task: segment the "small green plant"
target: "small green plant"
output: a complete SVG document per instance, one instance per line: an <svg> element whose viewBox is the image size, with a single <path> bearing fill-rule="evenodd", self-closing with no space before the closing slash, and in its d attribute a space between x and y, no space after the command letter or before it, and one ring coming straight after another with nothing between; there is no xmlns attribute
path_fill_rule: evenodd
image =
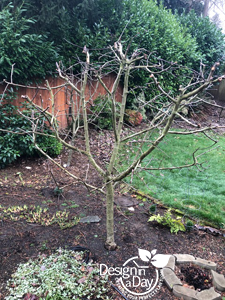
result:
<svg viewBox="0 0 225 300"><path fill-rule="evenodd" d="M186 229L184 225L181 220L181 217L177 216L176 218L173 218L171 211L171 209L170 209L162 216L159 214L151 216L148 221L150 222L154 221L158 222L158 223L169 227L171 233L176 233L179 231L185 231Z"/></svg>
<svg viewBox="0 0 225 300"><path fill-rule="evenodd" d="M43 242L41 246L41 251L44 251L48 249L47 242L48 241L43 241Z"/></svg>
<svg viewBox="0 0 225 300"><path fill-rule="evenodd" d="M24 186L24 182L22 177L22 173L21 172L17 172L16 174L19 178L23 186Z"/></svg>
<svg viewBox="0 0 225 300"><path fill-rule="evenodd" d="M43 207L33 205L29 206L26 205L22 206L17 206L5 207L0 205L0 214L2 219L9 219L13 221L25 220L30 223L37 223L42 225L43 226L50 226L54 224L55 224L59 225L61 229L64 229L72 227L78 224L79 220L79 217L70 215L71 214L67 211L57 211L53 214L49 214L48 208L41 208Z"/></svg>
<svg viewBox="0 0 225 300"><path fill-rule="evenodd" d="M157 206L156 204L152 204L149 208L149 212L153 214L157 213L156 212Z"/></svg>
<svg viewBox="0 0 225 300"><path fill-rule="evenodd" d="M193 228L194 224L191 220L187 220L186 224L185 225L187 231L189 231Z"/></svg>
<svg viewBox="0 0 225 300"><path fill-rule="evenodd" d="M97 264L92 263L84 264L84 258L85 252L74 252L74 251L58 249L55 253L49 256L41 255L35 260L29 260L26 264L21 264L8 282L8 287L9 295L4 299L8 300L23 299L29 296L42 300L47 299L51 300L82 299L111 299L106 295L109 287L107 281L107 277L101 277L99 274L99 269Z"/></svg>
<svg viewBox="0 0 225 300"><path fill-rule="evenodd" d="M63 189L58 187L57 185L54 190L54 196L61 196L63 193Z"/></svg>
<svg viewBox="0 0 225 300"><path fill-rule="evenodd" d="M80 206L77 204L73 204L69 206L71 207L69 208L76 208Z"/></svg>

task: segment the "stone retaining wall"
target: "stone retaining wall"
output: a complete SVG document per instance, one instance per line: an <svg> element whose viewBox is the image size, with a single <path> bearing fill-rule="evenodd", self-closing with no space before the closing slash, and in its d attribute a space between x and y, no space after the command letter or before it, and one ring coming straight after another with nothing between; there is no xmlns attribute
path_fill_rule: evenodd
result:
<svg viewBox="0 0 225 300"><path fill-rule="evenodd" d="M213 262L202 259L191 255L185 254L175 254L170 257L168 264L160 271L164 279L166 286L172 291L175 296L184 300L222 300L221 296L215 289L219 291L225 291L225 277L221 274L217 273L216 270L217 265ZM209 289L204 290L200 292L184 286L180 280L176 275L174 271L176 264L184 264L187 263L191 263L199 266L206 269L210 269L212 274L213 282L213 286Z"/></svg>

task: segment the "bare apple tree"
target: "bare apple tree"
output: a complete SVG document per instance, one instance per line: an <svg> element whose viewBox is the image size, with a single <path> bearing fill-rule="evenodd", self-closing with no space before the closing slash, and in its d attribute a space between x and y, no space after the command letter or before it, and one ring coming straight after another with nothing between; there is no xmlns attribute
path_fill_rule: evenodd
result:
<svg viewBox="0 0 225 300"><path fill-rule="evenodd" d="M106 248L112 250L116 248L116 244L114 236L114 192L116 184L121 181L130 174L134 175L137 170L145 168L152 171L156 170L187 168L193 166L200 166L197 154L193 152L193 163L176 166L170 168L161 166L157 168L145 167L142 163L153 156L154 151L163 140L167 134L190 134L203 132L216 128L211 126L202 128L187 118L182 112L184 108L197 101L198 95L214 83L223 79L214 76L217 62L206 75L202 73L198 75L189 72L190 80L185 86L180 86L175 96L160 83L160 79L169 71L172 75L174 71L182 68L175 63L169 63L157 58L151 53L143 49L138 49L129 55L129 46L124 52L121 42L116 42L104 56L104 62L90 63L89 51L85 46L86 61L82 63L82 71L79 76L79 84L74 84L74 76L64 70L59 63L57 69L59 75L63 80L65 86L70 88L71 93L75 93L79 100L79 109L72 109L72 140L69 140L69 134L62 136L57 121L57 114L54 110L55 96L54 91L55 87L50 87L47 81L46 87L51 93L52 110L42 108L26 95L22 97L31 104L36 113L28 117L32 124L32 136L35 147L72 178L92 190L98 190L106 195L106 222L107 236L105 244ZM78 152L87 157L89 162L94 168L103 182L102 186L95 186L85 178L81 178L71 173L68 169L46 154L39 146L36 140L37 134L43 134L38 130L39 116L45 116L56 137L64 146L72 151ZM105 161L98 158L92 147L90 139L90 122L101 116L90 114L91 108L94 103L93 94L88 101L85 92L88 83L94 76L105 91L105 99L110 106L112 126L111 137L112 148L108 150L108 157ZM131 77L136 76L141 72L147 72L150 81L145 85L144 90L153 89L158 91L155 96L140 103L141 106L149 105L153 115L146 121L145 126L135 127L129 125L124 125L127 99L130 94L134 94L135 86L131 89L129 85ZM139 146L129 163L117 168L119 155L125 145L131 145L134 141ZM175 118L181 118L192 129L184 131L178 129L170 130ZM115 73L115 79L111 88L106 85L103 78L110 73ZM123 85L122 99L121 104L117 103L116 94L119 84ZM77 135L84 134L85 148L79 145ZM149 137L152 131L156 133L153 137ZM162 97L161 105L157 104ZM143 87L136 87L141 91ZM71 99L73 108L75 103ZM88 166L86 172L88 173Z"/></svg>

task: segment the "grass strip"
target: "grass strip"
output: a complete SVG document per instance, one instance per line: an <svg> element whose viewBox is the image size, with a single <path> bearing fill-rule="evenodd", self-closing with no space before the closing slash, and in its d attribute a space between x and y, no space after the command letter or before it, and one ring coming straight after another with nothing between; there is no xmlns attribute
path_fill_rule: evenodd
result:
<svg viewBox="0 0 225 300"><path fill-rule="evenodd" d="M213 142L202 133L190 135L179 135L169 134L161 144L152 153L152 155L144 160L136 171L136 176L131 175L125 180L132 184L135 188L155 198L159 199L164 204L170 207L178 209L200 221L207 221L217 227L223 228L225 224L225 136L216 136L211 134L211 138L219 140L217 144L212 146ZM120 157L118 163L118 170L124 170L134 160L138 152L145 151L153 140L157 133L151 133L141 146L140 143L141 138L124 143L120 153ZM150 169L154 168L171 167L189 164L193 161L193 152L196 151L195 155L204 154L198 158L198 162L202 164L201 168L192 167L183 169L167 170L144 170L144 168Z"/></svg>

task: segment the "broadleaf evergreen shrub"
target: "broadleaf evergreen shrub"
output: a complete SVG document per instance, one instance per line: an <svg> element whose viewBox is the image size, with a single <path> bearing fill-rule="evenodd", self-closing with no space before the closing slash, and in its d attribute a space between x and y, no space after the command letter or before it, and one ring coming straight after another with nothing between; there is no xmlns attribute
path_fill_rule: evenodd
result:
<svg viewBox="0 0 225 300"><path fill-rule="evenodd" d="M0 116L1 114L0 123L0 168L4 167L8 164L14 162L18 157L25 156L36 156L41 155L39 151L34 147L33 141L32 134L27 133L32 131L32 126L30 121L22 115L17 112L19 108L12 104L12 100L14 99L15 95L12 91L10 92L8 91L4 98L3 103L0 103ZM45 152L51 156L55 156L59 155L62 149L62 144L54 137L42 135L37 135L37 143ZM42 133L49 135L54 135L52 131L44 122L45 121L42 117L40 124L41 124L39 129L41 129ZM23 111L23 115L31 115L31 111L28 105L27 110ZM1 132L1 129L6 130Z"/></svg>
<svg viewBox="0 0 225 300"><path fill-rule="evenodd" d="M85 60L85 56L82 52L82 48L85 44L90 49L91 63L97 62L101 52L108 53L108 46L118 39L122 32L121 40L125 47L130 43L130 51L140 48L144 48L155 56L156 60L160 58L163 64L167 62L176 62L191 69L199 70L200 61L211 66L216 61L220 60L221 55L224 51L224 36L208 18L201 18L192 13L188 15L176 16L159 3L171 3L173 10L177 7L175 1L135 0L102 0L88 1L66 0L52 1L19 0L13 1L14 7L6 0L2 0L0 6L1 10L0 15L0 78L9 78L12 64L16 63L14 67L14 81L30 81L35 77L44 77L47 73L55 71L55 61L62 60L65 66L73 65L74 71L80 72L80 64L77 64L77 55L81 60ZM184 86L187 79L187 70L177 68L158 79L168 93L174 93L178 90L180 85ZM130 87L147 86L150 78L144 72L138 71L131 80ZM157 95L156 89L146 88L145 93L146 102ZM131 94L129 98L130 104L126 108L135 109L132 104L136 97ZM109 59L109 55L103 55L101 61ZM135 89L136 96L141 92ZM183 2L176 0L177 4ZM61 57L57 57L59 52ZM163 103L159 102L159 107Z"/></svg>
<svg viewBox="0 0 225 300"><path fill-rule="evenodd" d="M140 48L145 49L147 54L151 54L151 62L157 64L161 63L166 68L172 63L177 64L162 75L157 75L157 79L165 90L172 95L178 91L180 85L185 85L192 71L193 66L200 63L201 57L201 53L198 49L196 40L172 13L161 5L157 5L156 1L152 0L124 0L125 8L120 23L120 27L125 29L122 38L125 41L132 41L130 48L130 52ZM132 108L131 101L135 101L135 97L142 92L136 87L147 87L144 91L146 102L160 93L154 88L150 89L149 85L150 81L149 76L145 71L140 70L137 72L133 72L130 82L130 88L133 89L134 96L130 95L129 99L130 105L126 108ZM179 68L180 64L186 68ZM161 97L160 101L165 100ZM161 104L159 101L159 108ZM125 48L127 43L124 44Z"/></svg>
<svg viewBox="0 0 225 300"><path fill-rule="evenodd" d="M37 138L37 142L40 148L49 155L49 156L54 157L60 154L62 150L63 146L62 145L57 139L53 137L44 136L40 136ZM50 130L46 128L44 131L46 133L53 134Z"/></svg>
<svg viewBox="0 0 225 300"><path fill-rule="evenodd" d="M186 29L187 33L188 33L197 41L197 46L196 50L201 53L201 57L202 63L206 65L208 69L213 66L215 62L222 62L224 67L225 49L225 34L223 34L222 29L218 28L208 17L199 17L193 9L189 14L184 14L184 13L179 16L177 15L178 20L181 22ZM199 63L197 60L193 66L194 67L199 70Z"/></svg>
<svg viewBox="0 0 225 300"><path fill-rule="evenodd" d="M53 74L55 67L55 62L60 59L58 55L55 47L52 42L48 41L46 34L37 34L29 32L31 26L36 22L34 19L25 17L26 13L26 9L21 6L14 7L12 4L8 4L0 13L0 76L1 80L5 79L9 80L11 75L12 65L14 65L13 72L13 82L24 83L31 81L34 78L43 78L48 74Z"/></svg>

